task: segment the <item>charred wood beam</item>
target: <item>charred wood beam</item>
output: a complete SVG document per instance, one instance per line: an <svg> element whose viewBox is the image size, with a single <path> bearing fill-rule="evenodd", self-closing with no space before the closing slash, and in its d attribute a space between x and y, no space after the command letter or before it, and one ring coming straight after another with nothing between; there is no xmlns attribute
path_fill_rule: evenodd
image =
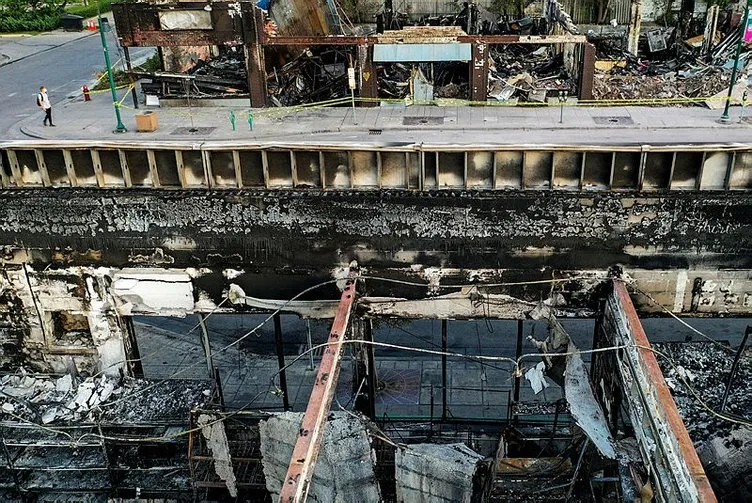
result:
<svg viewBox="0 0 752 503"><path fill-rule="evenodd" d="M292 457L280 494L279 502L290 503L300 503L306 500L318 455L322 444L326 422L336 390L337 381L341 367L342 351L342 343L345 339L356 292L355 276L351 272L351 276L346 282L328 340L328 344L323 355L293 452Z"/></svg>

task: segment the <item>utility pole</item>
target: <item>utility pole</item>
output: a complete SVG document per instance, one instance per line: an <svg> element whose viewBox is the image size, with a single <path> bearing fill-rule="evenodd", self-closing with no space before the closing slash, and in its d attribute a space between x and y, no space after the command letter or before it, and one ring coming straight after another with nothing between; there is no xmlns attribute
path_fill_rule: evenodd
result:
<svg viewBox="0 0 752 503"><path fill-rule="evenodd" d="M728 90L727 96L725 102L725 107L719 122L724 123L730 123L729 111L731 99L738 72L739 60L742 45L744 41L750 9L750 4L752 0L747 0L747 1L743 16L740 21L739 32L739 38L735 53L734 64Z"/></svg>
<svg viewBox="0 0 752 503"><path fill-rule="evenodd" d="M105 62L115 111L117 122L115 133L121 133L128 132L122 121L120 111L120 106L117 95L115 83L108 51L103 19L100 11L98 14L98 23L104 55Z"/></svg>

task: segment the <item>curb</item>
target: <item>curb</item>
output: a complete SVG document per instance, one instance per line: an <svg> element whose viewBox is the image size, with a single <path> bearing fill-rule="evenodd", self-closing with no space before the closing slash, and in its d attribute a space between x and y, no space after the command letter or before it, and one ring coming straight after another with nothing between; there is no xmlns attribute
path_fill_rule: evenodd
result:
<svg viewBox="0 0 752 503"><path fill-rule="evenodd" d="M25 125L21 125L19 129L21 133L33 139L47 140L51 140L55 138L52 138L41 136L35 133L28 130L27 130Z"/></svg>

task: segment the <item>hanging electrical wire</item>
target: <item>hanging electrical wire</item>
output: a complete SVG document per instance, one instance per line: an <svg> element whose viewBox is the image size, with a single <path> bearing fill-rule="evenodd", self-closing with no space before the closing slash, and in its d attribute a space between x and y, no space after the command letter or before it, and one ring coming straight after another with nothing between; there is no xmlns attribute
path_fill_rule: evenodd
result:
<svg viewBox="0 0 752 503"><path fill-rule="evenodd" d="M693 327L661 304L648 293L640 289L632 282L624 281L622 280L627 287L633 291L642 295L667 314L694 333L704 338L708 341L727 352L734 353L733 348L723 344Z"/></svg>

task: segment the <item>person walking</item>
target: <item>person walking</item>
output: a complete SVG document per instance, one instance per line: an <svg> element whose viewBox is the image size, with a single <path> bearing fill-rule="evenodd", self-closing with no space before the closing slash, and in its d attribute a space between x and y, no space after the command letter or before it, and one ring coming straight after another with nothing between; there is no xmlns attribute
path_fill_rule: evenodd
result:
<svg viewBox="0 0 752 503"><path fill-rule="evenodd" d="M37 104L45 113L45 117L43 122L44 126L47 126L49 121L49 126L54 126L52 116L52 107L48 97L47 90L45 86L41 86L39 94L37 96Z"/></svg>

